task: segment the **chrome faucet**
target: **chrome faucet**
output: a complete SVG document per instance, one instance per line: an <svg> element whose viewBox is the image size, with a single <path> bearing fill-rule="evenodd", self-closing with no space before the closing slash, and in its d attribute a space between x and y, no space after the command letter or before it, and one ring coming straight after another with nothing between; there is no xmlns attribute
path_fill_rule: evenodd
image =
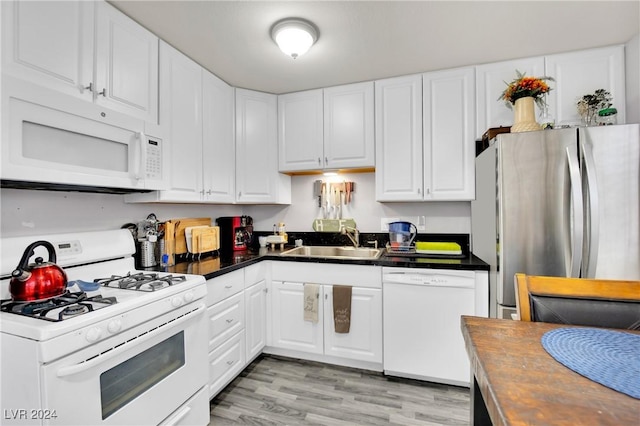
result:
<svg viewBox="0 0 640 426"><path fill-rule="evenodd" d="M355 248L359 248L359 231L357 228L348 226L342 225L340 229L341 230L341 234L345 235L346 234L353 244Z"/></svg>

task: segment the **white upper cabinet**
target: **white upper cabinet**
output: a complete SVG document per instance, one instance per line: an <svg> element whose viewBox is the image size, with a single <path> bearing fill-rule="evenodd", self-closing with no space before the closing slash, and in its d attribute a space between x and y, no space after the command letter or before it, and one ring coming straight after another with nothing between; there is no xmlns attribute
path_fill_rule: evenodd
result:
<svg viewBox="0 0 640 426"><path fill-rule="evenodd" d="M93 74L94 3L81 1L55 2L5 1L1 3L2 11L2 73L25 79L42 86L91 101L91 93L85 90L84 86L92 82Z"/></svg>
<svg viewBox="0 0 640 426"><path fill-rule="evenodd" d="M307 170L368 168L374 166L374 109L373 82L367 82L287 94L278 96L278 122L279 170L285 172L303 171Z"/></svg>
<svg viewBox="0 0 640 426"><path fill-rule="evenodd" d="M277 96L271 94L244 89L236 89L236 202L241 203L291 204L291 177L278 173L277 118Z"/></svg>
<svg viewBox="0 0 640 426"><path fill-rule="evenodd" d="M324 160L323 133L323 93L322 89L292 93L278 96L278 133L279 171L292 171L322 169Z"/></svg>
<svg viewBox="0 0 640 426"><path fill-rule="evenodd" d="M202 159L202 145L203 141L202 122L202 92L201 67L183 54L164 42L161 45L161 98L160 125L164 133L169 139L171 148L170 165L170 182L168 190L160 193L161 198L168 201L189 201L196 202L200 201L203 188Z"/></svg>
<svg viewBox="0 0 640 426"><path fill-rule="evenodd" d="M475 139L473 135L475 122L475 79L474 69L470 67L376 81L376 201L407 201L472 200L475 193L474 177Z"/></svg>
<svg viewBox="0 0 640 426"><path fill-rule="evenodd" d="M160 76L161 90L160 129L166 140L170 142L171 153L168 157L169 182L167 190L138 194L129 194L124 197L127 202L146 202L151 201L197 203L233 203L235 199L235 142L233 128L234 106L234 89L168 44L161 42L160 49Z"/></svg>
<svg viewBox="0 0 640 426"><path fill-rule="evenodd" d="M202 157L203 179L203 200L207 202L230 203L235 202L235 139L233 123L234 115L234 89L230 86L206 70L202 70L203 106L203 153Z"/></svg>
<svg viewBox="0 0 640 426"><path fill-rule="evenodd" d="M328 88L324 90L324 168L356 168L373 167L375 162L374 131L374 82L365 82Z"/></svg>
<svg viewBox="0 0 640 426"><path fill-rule="evenodd" d="M113 7L104 2L96 2L96 69L93 90L97 103L150 122L157 122L158 106L158 38Z"/></svg>
<svg viewBox="0 0 640 426"><path fill-rule="evenodd" d="M3 21L3 73L27 80L32 83L153 123L158 122L158 38L129 18L105 2L88 2L84 1L52 2L11 1L2 3Z"/></svg>
<svg viewBox="0 0 640 426"><path fill-rule="evenodd" d="M543 56L481 65L476 67L476 109L477 123L474 137L479 140L488 129L499 127L510 127L514 120L514 112L505 105L504 101L498 99L509 83L517 77L516 71L522 72L529 76L542 77L545 71ZM552 88L557 87L553 81L549 83Z"/></svg>
<svg viewBox="0 0 640 426"><path fill-rule="evenodd" d="M475 127L475 72L473 67L434 72L423 74L423 115L424 147L423 151L424 163L424 185L423 192L425 200L472 200L475 196L475 175L474 171L475 149L474 131Z"/></svg>
<svg viewBox="0 0 640 426"><path fill-rule="evenodd" d="M422 105L422 75L413 75L375 81L375 127L376 155L375 184L377 201L423 201L422 189L423 183L423 140Z"/></svg>
<svg viewBox="0 0 640 426"><path fill-rule="evenodd" d="M581 119L577 111L576 102L587 94L592 94L598 89L604 89L610 92L613 98L613 104L618 110L618 123L625 123L625 84L624 45L607 47L545 56L545 67L546 75L553 77L556 81L552 83L553 90L549 94L550 113L556 118L556 125L575 125L581 123Z"/></svg>
<svg viewBox="0 0 640 426"><path fill-rule="evenodd" d="M488 129L503 126L510 127L513 123L514 111L506 107L499 97L506 87L506 84L516 78L516 70L523 72L527 75L537 77L546 76L551 77L555 80L548 83L552 89L547 98L549 113L554 117L556 126L581 124L581 119L577 111L576 103L582 96L593 93L598 89L606 89L613 95L613 104L618 110L618 122L625 123L625 69L624 46L620 45L530 58L526 58L476 66L477 104L477 123L475 136L478 140ZM541 112L536 105L536 119Z"/></svg>

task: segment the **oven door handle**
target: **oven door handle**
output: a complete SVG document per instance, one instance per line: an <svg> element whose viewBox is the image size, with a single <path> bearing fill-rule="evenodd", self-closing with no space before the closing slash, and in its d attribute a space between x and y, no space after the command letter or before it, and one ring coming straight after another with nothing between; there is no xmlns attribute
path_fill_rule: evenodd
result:
<svg viewBox="0 0 640 426"><path fill-rule="evenodd" d="M128 342L91 359L80 363L60 368L56 373L57 377L64 377L80 373L90 369L99 364L118 356L123 352L129 350L131 346L126 343L134 341L138 344L153 338L158 334L165 332L169 328L158 327ZM205 308L205 304L200 304L195 310L191 311L188 315L184 315L166 324L173 328L183 323L191 320L197 316L204 314Z"/></svg>

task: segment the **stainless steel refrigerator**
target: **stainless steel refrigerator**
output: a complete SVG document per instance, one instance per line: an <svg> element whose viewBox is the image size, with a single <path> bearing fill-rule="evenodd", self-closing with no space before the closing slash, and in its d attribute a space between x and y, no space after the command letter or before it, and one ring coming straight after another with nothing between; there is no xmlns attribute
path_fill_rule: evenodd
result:
<svg viewBox="0 0 640 426"><path fill-rule="evenodd" d="M627 125L585 127L498 135L491 145L476 158L476 200L472 202L472 249L475 254L490 264L490 315L508 319L515 310L514 274L518 272L537 275L640 280L640 124Z"/></svg>

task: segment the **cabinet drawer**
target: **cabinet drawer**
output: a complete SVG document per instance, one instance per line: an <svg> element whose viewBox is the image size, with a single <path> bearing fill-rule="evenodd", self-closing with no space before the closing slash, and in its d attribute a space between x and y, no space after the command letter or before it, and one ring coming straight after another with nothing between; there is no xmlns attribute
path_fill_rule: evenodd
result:
<svg viewBox="0 0 640 426"><path fill-rule="evenodd" d="M244 329L244 318L245 306L243 293L239 293L209 308L207 312L209 319L208 331L209 335L209 351L214 349L231 336L239 331Z"/></svg>
<svg viewBox="0 0 640 426"><path fill-rule="evenodd" d="M271 278L275 281L281 281L335 285L346 285L370 288L382 288L382 274L380 266L336 264L325 265L321 264L305 263L281 261L272 262Z"/></svg>
<svg viewBox="0 0 640 426"><path fill-rule="evenodd" d="M244 289L244 271L241 269L229 273L222 276L207 280L207 306L211 306L235 294Z"/></svg>
<svg viewBox="0 0 640 426"><path fill-rule="evenodd" d="M244 367L245 361L244 357L245 349L245 340L244 331L241 331L218 348L210 353L209 358L209 396L210 400L214 396L227 384L241 372Z"/></svg>
<svg viewBox="0 0 640 426"><path fill-rule="evenodd" d="M184 426L200 424L206 424L210 421L209 410L208 389L203 387L175 412L162 422L159 426Z"/></svg>

